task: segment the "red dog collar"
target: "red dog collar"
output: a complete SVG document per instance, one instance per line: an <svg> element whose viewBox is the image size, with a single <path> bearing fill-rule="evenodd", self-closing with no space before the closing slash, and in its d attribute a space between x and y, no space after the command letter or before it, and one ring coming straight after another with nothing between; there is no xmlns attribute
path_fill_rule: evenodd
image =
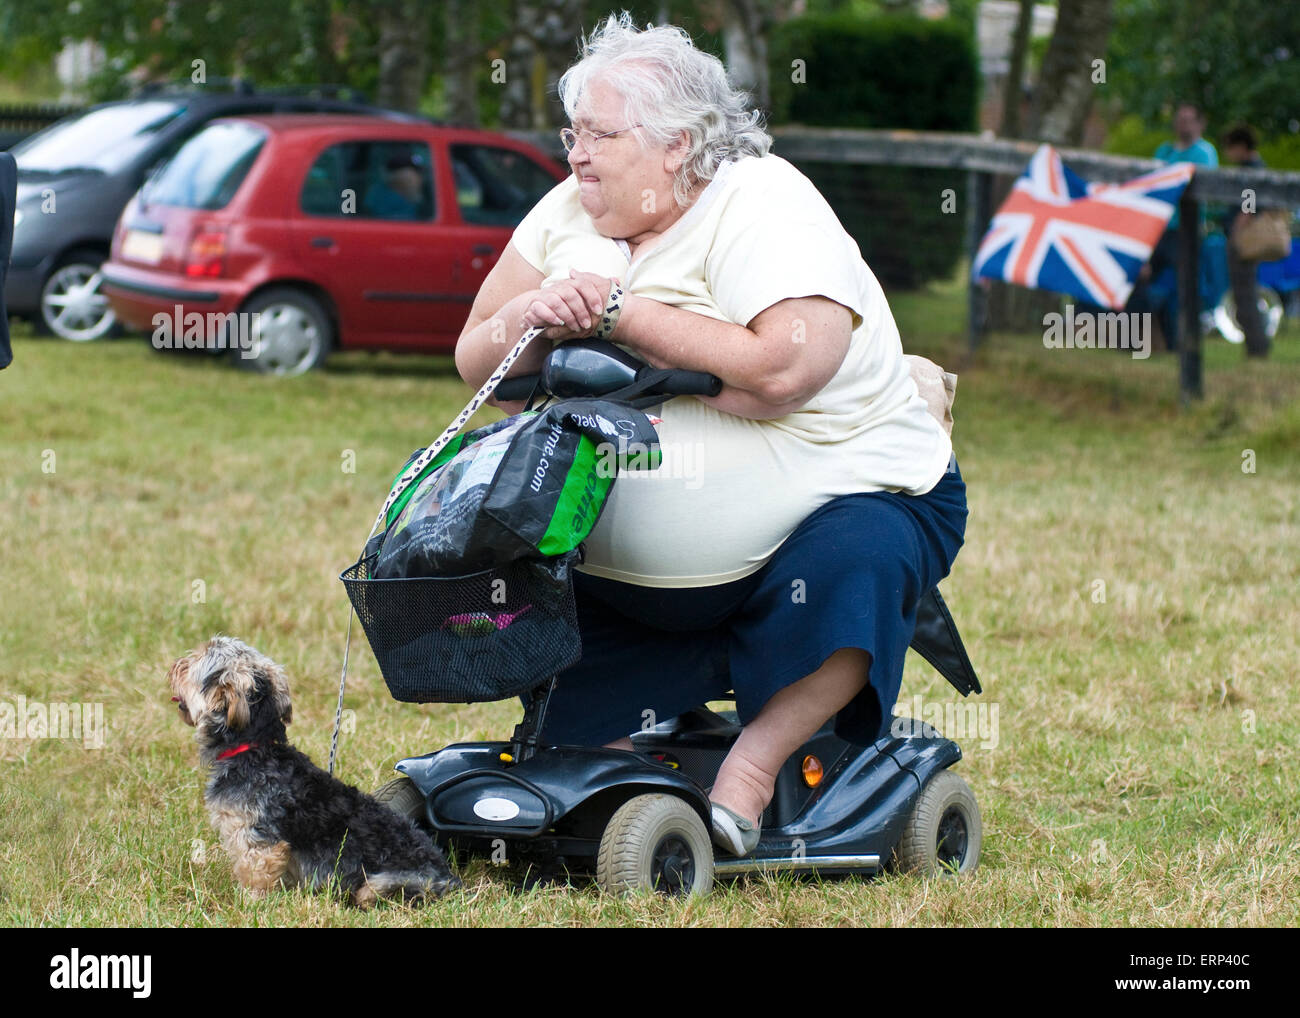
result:
<svg viewBox="0 0 1300 1018"><path fill-rule="evenodd" d="M259 744L251 743L246 743L224 751L218 754L217 760L224 760L256 747Z"/></svg>

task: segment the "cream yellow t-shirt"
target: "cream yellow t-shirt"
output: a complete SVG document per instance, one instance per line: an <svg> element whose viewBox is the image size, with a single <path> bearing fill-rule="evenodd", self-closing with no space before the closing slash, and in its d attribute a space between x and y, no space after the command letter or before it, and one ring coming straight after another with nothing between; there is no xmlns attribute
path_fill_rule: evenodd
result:
<svg viewBox="0 0 1300 1018"><path fill-rule="evenodd" d="M629 263L626 243L601 236L580 204L576 179L571 176L543 197L516 229L511 240L522 257L551 280L567 278L570 268L622 279L626 292L745 326L765 309L786 298L822 295L852 309L854 330L846 357L833 379L801 409L778 419L751 420L720 412L693 397L676 397L659 408L662 463L656 470L622 473L587 544L586 573L656 588L708 586L739 579L761 568L801 521L827 501L844 494L884 489L922 495L938 483L950 462L951 442L920 396L905 364L898 331L880 286L828 204L805 176L780 157L769 155L725 163L688 212L642 256Z"/></svg>

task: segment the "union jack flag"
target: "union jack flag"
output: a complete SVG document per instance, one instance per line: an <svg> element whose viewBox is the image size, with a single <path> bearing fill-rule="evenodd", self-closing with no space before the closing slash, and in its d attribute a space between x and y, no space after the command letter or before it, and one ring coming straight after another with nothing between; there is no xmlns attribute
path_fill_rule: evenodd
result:
<svg viewBox="0 0 1300 1018"><path fill-rule="evenodd" d="M1070 294L1116 310L1125 306L1140 271L1165 229L1194 170L1193 163L1176 163L1120 184L1087 183L1066 168L1051 145L1041 145L992 220L976 254L971 276L999 279L1028 287Z"/></svg>

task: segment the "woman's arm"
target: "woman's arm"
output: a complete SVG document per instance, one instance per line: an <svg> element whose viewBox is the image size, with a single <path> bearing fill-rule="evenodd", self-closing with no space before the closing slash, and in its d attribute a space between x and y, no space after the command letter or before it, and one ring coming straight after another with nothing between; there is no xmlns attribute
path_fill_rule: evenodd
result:
<svg viewBox="0 0 1300 1018"><path fill-rule="evenodd" d="M521 323L526 296L539 288L544 276L526 261L511 244L507 244L500 258L491 270L479 290L455 349L456 367L463 380L477 391L525 331ZM537 372L551 345L538 338L519 358L508 374L513 376ZM489 402L510 413L522 408L522 404L501 405L493 398Z"/></svg>
<svg viewBox="0 0 1300 1018"><path fill-rule="evenodd" d="M836 375L847 353L852 331L852 312L846 307L822 296L783 299L765 310L744 326L718 320L635 295L627 299L611 337L654 366L711 372L725 382L721 395L703 400L721 411L752 419L768 419L783 416L803 407Z"/></svg>
<svg viewBox="0 0 1300 1018"><path fill-rule="evenodd" d="M591 280L560 287L554 292L542 289L543 274L524 259L510 243L480 288L455 349L455 364L463 380L475 389L479 389L531 324L554 325L535 339L512 366L506 377L536 373L552 347L552 340L586 332L594 328L592 321L603 308L609 290L607 281L603 295ZM502 403L491 397L488 402L509 414L523 410L523 401Z"/></svg>

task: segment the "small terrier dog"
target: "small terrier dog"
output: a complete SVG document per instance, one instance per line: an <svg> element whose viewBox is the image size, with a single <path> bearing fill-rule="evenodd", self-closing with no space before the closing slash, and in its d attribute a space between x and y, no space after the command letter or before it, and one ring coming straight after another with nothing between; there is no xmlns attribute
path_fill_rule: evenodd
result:
<svg viewBox="0 0 1300 1018"><path fill-rule="evenodd" d="M171 666L167 677L182 719L195 728L201 761L209 770L204 799L239 882L258 898L275 886L319 888L335 878L354 904L367 909L379 898L404 898L408 903L438 896L461 885L432 839L408 818L323 771L287 742L285 726L292 718L288 682L281 667L237 639L219 636Z"/></svg>

